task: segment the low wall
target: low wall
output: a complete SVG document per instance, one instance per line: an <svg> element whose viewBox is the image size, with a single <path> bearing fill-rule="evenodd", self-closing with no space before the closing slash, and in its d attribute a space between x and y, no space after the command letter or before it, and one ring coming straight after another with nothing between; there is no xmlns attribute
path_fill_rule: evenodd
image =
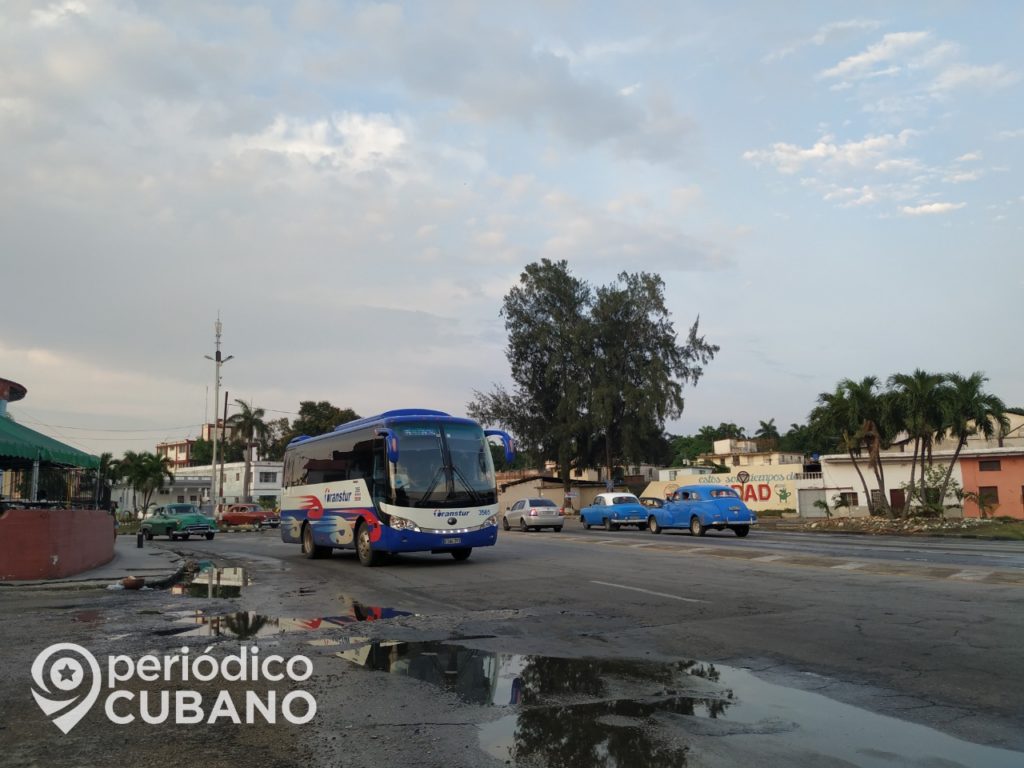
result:
<svg viewBox="0 0 1024 768"><path fill-rule="evenodd" d="M0 513L0 581L51 579L77 574L107 563L113 558L114 539L113 520L110 514L102 510L71 510L13 509Z"/></svg>

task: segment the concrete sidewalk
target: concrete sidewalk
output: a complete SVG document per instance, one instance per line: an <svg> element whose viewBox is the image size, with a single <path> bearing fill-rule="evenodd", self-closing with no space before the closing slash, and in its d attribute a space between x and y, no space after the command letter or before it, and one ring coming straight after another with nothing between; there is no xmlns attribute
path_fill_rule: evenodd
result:
<svg viewBox="0 0 1024 768"><path fill-rule="evenodd" d="M137 548L136 535L121 535L116 538L113 558L109 563L76 575L49 580L16 581L0 582L0 589L7 587L18 587L68 589L105 587L118 582L127 575L145 578L147 586L168 580L180 571L185 561L175 553L152 546L147 542L145 548Z"/></svg>

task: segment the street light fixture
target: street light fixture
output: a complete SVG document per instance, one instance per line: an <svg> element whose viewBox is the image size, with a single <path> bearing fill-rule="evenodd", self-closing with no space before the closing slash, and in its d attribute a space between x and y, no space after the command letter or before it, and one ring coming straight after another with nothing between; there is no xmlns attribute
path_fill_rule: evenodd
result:
<svg viewBox="0 0 1024 768"><path fill-rule="evenodd" d="M218 312L218 317L215 323L215 356L204 355L205 358L215 363L215 390L211 470L211 493L215 511L220 496L217 470L219 392L221 381L220 369L222 364L234 358L232 354L222 358L220 346L221 340L222 325Z"/></svg>

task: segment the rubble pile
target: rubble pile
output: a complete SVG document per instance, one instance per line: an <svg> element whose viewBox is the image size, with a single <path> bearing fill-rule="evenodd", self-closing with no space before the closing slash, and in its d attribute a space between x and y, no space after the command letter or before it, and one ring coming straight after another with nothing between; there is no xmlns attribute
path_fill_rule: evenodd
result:
<svg viewBox="0 0 1024 768"><path fill-rule="evenodd" d="M996 521L990 519L968 518L909 517L905 518L870 517L841 518L823 519L807 522L803 526L805 530L821 530L859 532L874 534L906 534L951 531L969 531L993 525Z"/></svg>

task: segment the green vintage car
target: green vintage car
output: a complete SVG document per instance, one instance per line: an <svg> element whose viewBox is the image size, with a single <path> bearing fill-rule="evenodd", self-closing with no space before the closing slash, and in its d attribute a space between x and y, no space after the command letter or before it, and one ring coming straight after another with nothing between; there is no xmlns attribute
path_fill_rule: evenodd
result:
<svg viewBox="0 0 1024 768"><path fill-rule="evenodd" d="M202 514L194 504L184 503L176 503L158 507L151 514L143 520L141 529L146 539L151 540L154 536L167 535L171 540L186 539L193 535L204 536L208 540L212 540L218 529L214 520Z"/></svg>

